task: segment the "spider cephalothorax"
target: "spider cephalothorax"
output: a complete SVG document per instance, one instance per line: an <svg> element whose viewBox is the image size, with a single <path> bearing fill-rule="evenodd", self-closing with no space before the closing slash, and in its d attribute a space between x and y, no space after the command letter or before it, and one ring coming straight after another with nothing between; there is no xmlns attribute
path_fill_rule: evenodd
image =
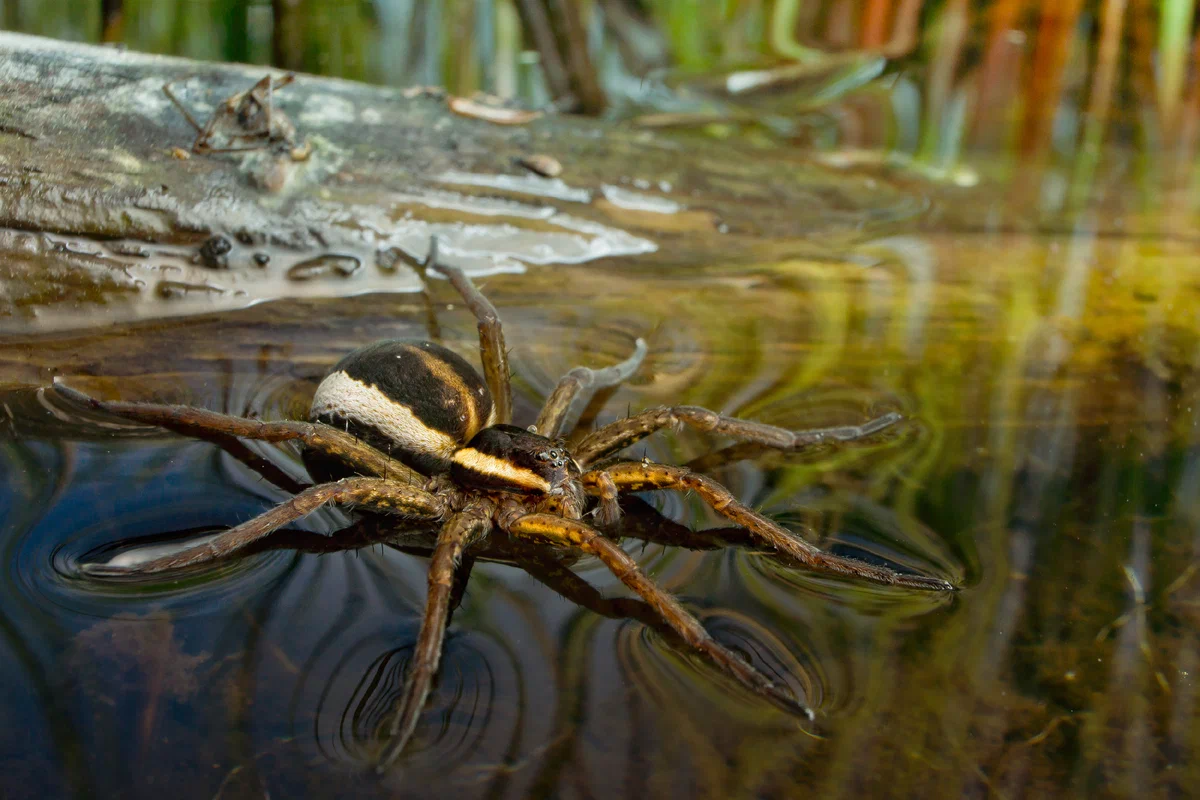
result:
<svg viewBox="0 0 1200 800"><path fill-rule="evenodd" d="M681 425L772 448L795 451L824 441L857 439L884 429L900 418L891 413L862 425L794 432L689 406L658 407L593 430L569 449L562 437L574 430L582 410L599 389L617 386L636 370L647 351L641 339L627 361L599 371L578 367L564 376L529 429L511 426L511 393L503 334L494 308L458 269L436 266L436 240L426 264L448 277L479 321L483 378L463 359L436 343L388 340L361 347L334 366L315 392L309 422L264 422L191 407L97 401L57 383L54 388L70 399L127 418L198 435L301 442L322 464L337 463L346 477L305 488L288 501L199 545L132 566L90 565L87 571L96 576L150 574L225 558L328 503L441 524L430 562L426 608L402 700L376 765L382 770L397 758L412 733L436 672L451 604L452 587L459 564L495 530L519 539L595 556L648 605L657 619L736 680L784 710L811 716L804 704L710 636L692 614L647 578L617 541L586 522L593 513L602 526L616 521L619 493L663 489L691 491L762 544L809 568L881 583L938 591L954 589L947 581L892 570L824 552L742 504L722 485L691 470L645 461L610 461L624 448L665 427Z"/></svg>

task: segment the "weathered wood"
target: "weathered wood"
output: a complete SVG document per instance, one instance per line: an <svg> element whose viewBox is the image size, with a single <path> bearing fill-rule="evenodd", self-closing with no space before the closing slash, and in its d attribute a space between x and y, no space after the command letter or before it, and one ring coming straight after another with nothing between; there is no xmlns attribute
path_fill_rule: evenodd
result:
<svg viewBox="0 0 1200 800"><path fill-rule="evenodd" d="M756 263L783 254L822 255L865 226L918 213L923 206L903 190L813 165L783 151L747 153L728 146L549 114L522 127L501 126L449 113L444 97L306 76L274 93L274 107L296 126L295 144L312 146L306 161L273 150L184 156L196 133L161 90L166 81L201 124L228 97L247 90L268 72L260 67L208 64L4 33L0 35L0 302L0 332L71 327L236 308L264 299L415 290L420 284L405 263L423 257L431 232L442 237L446 259L475 274L521 270L534 264L571 264L636 256L644 266ZM565 167L560 179L533 175L516 161L534 154L552 155ZM221 248L199 249L211 236L224 236Z"/></svg>

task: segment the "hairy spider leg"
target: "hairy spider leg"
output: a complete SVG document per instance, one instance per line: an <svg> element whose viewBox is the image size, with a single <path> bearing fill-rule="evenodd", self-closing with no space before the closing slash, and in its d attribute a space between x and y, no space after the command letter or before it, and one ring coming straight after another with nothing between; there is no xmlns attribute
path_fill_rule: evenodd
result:
<svg viewBox="0 0 1200 800"><path fill-rule="evenodd" d="M363 474L384 477L401 483L422 484L425 478L403 463L358 440L352 435L322 423L291 421L270 422L234 416L190 406L97 400L56 380L51 388L60 395L76 403L127 419L202 438L213 435L224 435L276 443L295 440L345 463Z"/></svg>
<svg viewBox="0 0 1200 800"><path fill-rule="evenodd" d="M718 434L780 450L795 450L829 441L853 441L876 433L902 420L900 413L892 412L860 425L793 431L753 421L733 418L697 406L665 406L644 411L600 428L583 439L574 450L576 461L582 466L590 465L599 459L616 453L628 446L664 428L684 424L701 431Z"/></svg>
<svg viewBox="0 0 1200 800"><path fill-rule="evenodd" d="M296 480L283 468L269 458L252 449L237 437L221 433L199 430L193 430L187 434L194 438L206 441L217 446L233 458L252 470L269 483L289 494L296 494L312 486L314 482Z"/></svg>
<svg viewBox="0 0 1200 800"><path fill-rule="evenodd" d="M207 563L233 554L289 523L299 519L328 504L357 506L371 511L402 515L427 520L440 518L448 511L446 502L438 496L385 479L357 477L314 486L256 517L224 532L208 542L173 554L128 567L115 567L103 564L88 565L85 570L88 574L102 576L143 575Z"/></svg>
<svg viewBox="0 0 1200 800"><path fill-rule="evenodd" d="M377 772L382 773L395 761L413 734L438 669L455 585L455 576L466 548L486 535L491 527L491 503L485 503L480 506L466 509L450 518L440 532L428 569L428 593L419 635L406 677L402 698L395 718L390 727L389 738L380 755L376 767Z"/></svg>
<svg viewBox="0 0 1200 800"><path fill-rule="evenodd" d="M534 426L535 431L548 438L555 439L568 435L577 425L584 410L598 391L615 388L632 376L641 365L647 353L647 345L643 339L637 338L633 355L618 364L596 370L581 366L573 368L562 377L540 411Z"/></svg>
<svg viewBox="0 0 1200 800"><path fill-rule="evenodd" d="M857 577L874 583L935 591L954 591L956 587L944 580L924 576L907 574L824 552L738 502L731 492L713 480L684 468L652 463L624 462L583 474L581 479L586 490L606 501L613 485L620 491L639 491L659 489L693 492L720 514L755 534L779 552L796 560L813 570L837 575Z"/></svg>
<svg viewBox="0 0 1200 800"><path fill-rule="evenodd" d="M284 469L269 458L250 448L236 436L217 431L197 429L183 429L176 427L171 430L214 444L229 455L255 472L266 481L289 494L296 494L310 487L312 483L299 481L295 479ZM93 400L78 392L67 387L60 393L76 404L86 404L97 409L103 406L92 406Z"/></svg>
<svg viewBox="0 0 1200 800"><path fill-rule="evenodd" d="M814 451L824 446L836 446L866 438L890 425L901 416L888 414L858 426L845 426L796 432L805 435L804 444L782 452ZM738 461L757 458L765 452L781 449L761 441L743 440L704 454L687 462L684 466L694 471L706 473L718 467Z"/></svg>
<svg viewBox="0 0 1200 800"><path fill-rule="evenodd" d="M206 135L206 128L198 123L190 111L174 93L170 87L173 81L169 81L163 84L162 89L164 93L172 103L180 112L196 132L198 136L196 142L200 141L200 136ZM193 151L197 146L194 141Z"/></svg>
<svg viewBox="0 0 1200 800"><path fill-rule="evenodd" d="M762 549L763 544L761 539L740 526L729 526L694 530L666 516L649 503L634 494L624 494L619 500L620 521L619 536L674 547L697 551L723 550L734 547L745 549Z"/></svg>
<svg viewBox="0 0 1200 800"><path fill-rule="evenodd" d="M650 604L637 597L606 597L591 584L570 570L567 565L548 555L529 555L522 559L520 566L529 575L570 602L602 617L621 620L627 619L635 621L657 632L669 646L684 654L689 652L687 644ZM682 543L675 541L682 546L690 546L686 541ZM653 541L664 541L654 537Z"/></svg>
<svg viewBox="0 0 1200 800"><path fill-rule="evenodd" d="M439 264L437 260L437 237L431 237L429 254L426 260L429 269L441 272L461 295L468 308L476 318L480 344L481 361L485 380L492 395L497 423L508 424L512 419L512 397L508 356L500 318L494 306L478 289L462 270L456 267Z"/></svg>
<svg viewBox="0 0 1200 800"><path fill-rule="evenodd" d="M430 340L438 344L442 344L441 330L428 280L428 271L436 265L438 249L438 239L437 235L431 235L429 246L425 259L415 266L421 285L421 294L425 308L426 320Z"/></svg>
<svg viewBox="0 0 1200 800"><path fill-rule="evenodd" d="M533 578L569 601L598 615L612 619L632 619L656 631L668 641L677 645L681 643L679 635L652 606L642 599L630 597L606 597L590 583L572 571L564 564L550 557L526 556L519 566Z"/></svg>
<svg viewBox="0 0 1200 800"><path fill-rule="evenodd" d="M636 562L615 543L587 524L547 514L530 514L505 522L504 526L511 534L537 539L557 546L573 548L597 557L617 578L649 604L663 621L690 646L705 655L730 676L783 710L812 719L812 711L774 683L747 662L712 638L697 619L682 606L677 599L661 589L642 573Z"/></svg>

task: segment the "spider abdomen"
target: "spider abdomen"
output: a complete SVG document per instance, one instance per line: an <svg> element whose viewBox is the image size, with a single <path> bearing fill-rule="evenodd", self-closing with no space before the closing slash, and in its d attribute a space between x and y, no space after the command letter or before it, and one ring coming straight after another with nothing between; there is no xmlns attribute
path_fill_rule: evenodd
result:
<svg viewBox="0 0 1200 800"><path fill-rule="evenodd" d="M428 475L447 471L452 453L493 421L492 397L481 377L469 363L448 349L430 342L382 340L353 351L335 365L317 388L310 410L310 418L347 431Z"/></svg>

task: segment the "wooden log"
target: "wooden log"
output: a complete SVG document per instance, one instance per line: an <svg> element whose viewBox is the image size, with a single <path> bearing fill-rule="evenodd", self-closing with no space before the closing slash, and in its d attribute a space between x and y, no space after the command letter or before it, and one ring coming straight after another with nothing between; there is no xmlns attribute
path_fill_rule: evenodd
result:
<svg viewBox="0 0 1200 800"><path fill-rule="evenodd" d="M648 269L687 263L693 271L718 263L723 270L788 253L823 256L864 225L921 210L904 191L813 165L787 150L750 151L696 139L547 114L523 125L505 126L451 112L442 92L397 90L304 75L272 92L275 132L288 120L295 131L268 148L239 152L192 153L196 132L162 89L165 83L201 126L220 112L210 144L215 147L263 142L231 135L262 130L260 108L243 95L267 74L266 68L204 63L0 32L0 314L0 333L58 329L231 309L268 299L416 290L420 283L408 265L423 257L431 234L440 236L446 258L474 274L521 271L533 265L574 265L635 258ZM563 166L559 178L543 177L520 164L532 156L550 156Z"/></svg>

